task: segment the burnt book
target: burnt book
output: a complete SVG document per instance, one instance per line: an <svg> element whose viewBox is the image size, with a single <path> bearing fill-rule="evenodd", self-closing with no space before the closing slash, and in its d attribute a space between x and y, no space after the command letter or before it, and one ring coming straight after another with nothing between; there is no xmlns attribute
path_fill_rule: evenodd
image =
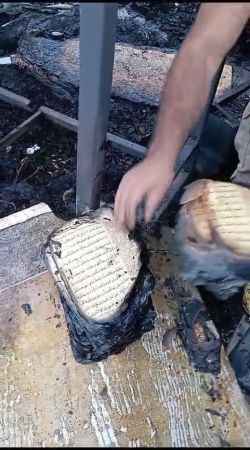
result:
<svg viewBox="0 0 250 450"><path fill-rule="evenodd" d="M154 285L154 278L148 268L147 251L138 235L136 238L118 227L114 219L112 209L105 207L93 212L89 212L78 218L73 220L50 236L45 249L45 254L48 265L58 287L68 327L73 354L78 362L85 363L103 360L112 354L120 353L129 344L140 338L144 333L151 330L154 326L155 312L152 302L151 295Z"/></svg>

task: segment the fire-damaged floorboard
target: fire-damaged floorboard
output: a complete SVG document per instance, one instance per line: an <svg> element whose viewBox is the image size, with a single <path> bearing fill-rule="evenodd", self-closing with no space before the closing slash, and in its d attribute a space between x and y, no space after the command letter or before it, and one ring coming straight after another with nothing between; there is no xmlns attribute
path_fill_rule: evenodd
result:
<svg viewBox="0 0 250 450"><path fill-rule="evenodd" d="M102 362L88 365L79 365L72 356L63 310L51 275L41 268L35 276L0 291L0 445L5 447L14 446L128 446L168 447L175 446L201 446L210 447L235 445L246 446L250 443L250 430L249 411L244 397L241 393L226 357L222 354L222 370L217 380L214 376L195 372L190 365L179 338L173 334L166 347L162 345L162 339L167 329L174 325L179 301L189 297L192 293L192 289L180 281L175 264L176 257L172 233L169 228L164 228L161 240L148 236L148 245L151 250L151 267L157 279L153 299L157 314L155 329L144 335L141 340L131 345L122 353ZM16 264L21 264L23 254L19 251ZM36 230L40 227L37 221ZM29 223L35 219L29 218Z"/></svg>

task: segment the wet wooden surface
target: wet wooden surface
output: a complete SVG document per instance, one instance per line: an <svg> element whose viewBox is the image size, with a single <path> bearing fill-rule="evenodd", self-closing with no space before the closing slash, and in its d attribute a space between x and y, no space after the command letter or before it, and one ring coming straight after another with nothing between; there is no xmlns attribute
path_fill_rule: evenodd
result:
<svg viewBox="0 0 250 450"><path fill-rule="evenodd" d="M122 353L97 364L81 365L75 362L71 350L62 308L53 280L47 271L15 287L5 289L0 292L0 446L76 446L131 447L142 446L155 447L201 446L210 447L231 445L246 446L250 443L250 430L249 411L226 358L222 354L222 371L218 379L194 371L190 365L178 337L173 334L166 348L161 345L166 330L174 326L178 302L192 295L192 291L178 279L176 269L172 235L168 228L163 240L150 239L151 266L158 280L153 299L158 314L155 329L144 335L141 340L131 345ZM219 399L212 400L211 389L219 392ZM167 289L162 283L168 278ZM168 240L168 249L163 241Z"/></svg>

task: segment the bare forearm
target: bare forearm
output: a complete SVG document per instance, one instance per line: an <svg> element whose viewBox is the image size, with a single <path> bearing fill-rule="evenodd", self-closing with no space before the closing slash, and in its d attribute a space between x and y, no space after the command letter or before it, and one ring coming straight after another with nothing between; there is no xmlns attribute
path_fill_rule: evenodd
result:
<svg viewBox="0 0 250 450"><path fill-rule="evenodd" d="M177 156L191 131L198 121L207 103L213 78L225 55L235 42L247 20L246 8L233 3L231 7L221 4L219 6L210 4L202 6L198 19L181 48L168 74L162 94L161 105L152 142L149 149L148 156L159 154L162 160L166 162L169 172L173 171ZM231 29L218 37L218 26L216 30L216 20L226 25L226 14L230 15ZM209 32L209 27L214 27L215 31Z"/></svg>
<svg viewBox="0 0 250 450"><path fill-rule="evenodd" d="M167 159L169 169L173 170L176 159L179 152L191 131L198 121L207 103L212 81L218 67L221 61L218 58L213 60L205 55L198 55L198 50L191 47L187 44L180 52L177 56L169 72L162 94L161 106L153 139L149 150L149 154L160 152L162 157Z"/></svg>

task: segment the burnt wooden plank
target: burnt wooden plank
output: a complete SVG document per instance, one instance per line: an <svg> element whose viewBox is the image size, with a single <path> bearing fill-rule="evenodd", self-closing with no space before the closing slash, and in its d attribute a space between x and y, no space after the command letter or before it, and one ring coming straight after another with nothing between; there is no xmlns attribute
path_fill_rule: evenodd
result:
<svg viewBox="0 0 250 450"><path fill-rule="evenodd" d="M12 130L5 136L0 140L0 148L4 148L6 147L15 141L27 131L41 115L41 111L39 110L32 115L14 129Z"/></svg>

